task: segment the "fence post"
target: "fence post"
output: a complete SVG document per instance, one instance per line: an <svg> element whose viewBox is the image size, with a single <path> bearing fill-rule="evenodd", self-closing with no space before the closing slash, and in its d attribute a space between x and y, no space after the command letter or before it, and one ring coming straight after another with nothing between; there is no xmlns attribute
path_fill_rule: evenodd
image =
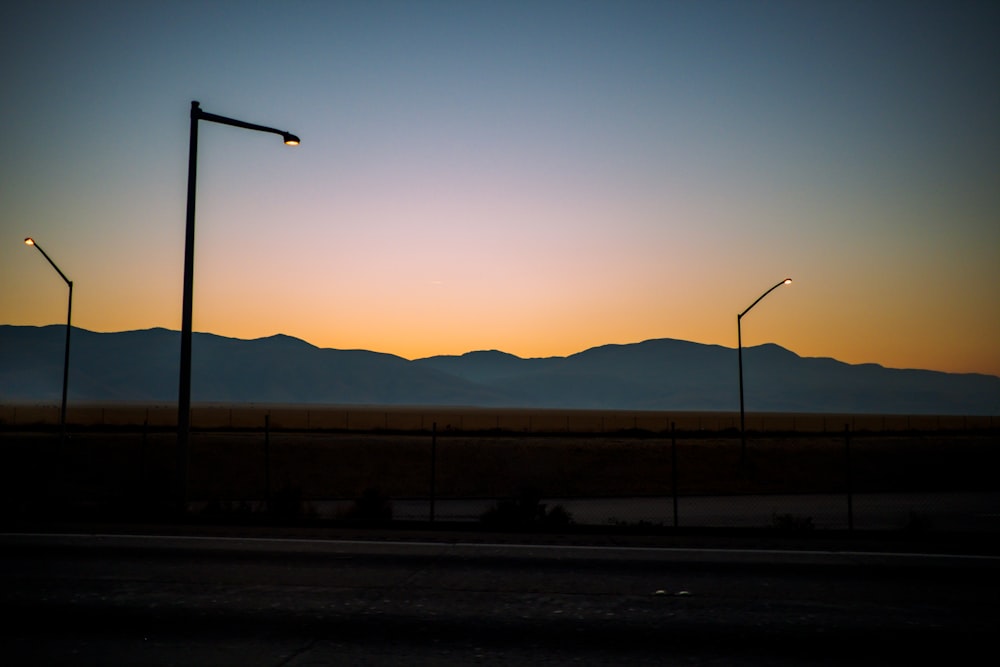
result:
<svg viewBox="0 0 1000 667"><path fill-rule="evenodd" d="M430 464L430 491L429 518L430 522L435 522L436 468L436 420L432 425L431 457Z"/></svg>
<svg viewBox="0 0 1000 667"><path fill-rule="evenodd" d="M852 477L851 454L850 431L849 425L845 423L844 430L845 436L845 475L847 498L847 510L848 528L849 532L853 532L853 490Z"/></svg>
<svg viewBox="0 0 1000 667"><path fill-rule="evenodd" d="M265 487L264 492L265 508L265 512L269 514L271 510L271 499L270 469L269 434L270 414L265 414L264 419L264 467Z"/></svg>
<svg viewBox="0 0 1000 667"><path fill-rule="evenodd" d="M676 447L675 425L672 420L670 425L671 435L671 465L673 513L673 524L674 528L678 528L678 497Z"/></svg>
<svg viewBox="0 0 1000 667"><path fill-rule="evenodd" d="M148 438L148 416L144 421L143 425L141 445L139 479L140 489L147 489L146 479L147 475L147 460ZM144 493L145 497L149 495L148 493Z"/></svg>

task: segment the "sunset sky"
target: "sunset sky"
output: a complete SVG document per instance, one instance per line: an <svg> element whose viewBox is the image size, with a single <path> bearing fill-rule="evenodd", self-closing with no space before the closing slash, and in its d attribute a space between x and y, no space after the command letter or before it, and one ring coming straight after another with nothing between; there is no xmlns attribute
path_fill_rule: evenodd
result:
<svg viewBox="0 0 1000 667"><path fill-rule="evenodd" d="M0 324L60 324L66 317L66 285L24 237L32 235L74 283L73 324L97 332L180 326L190 106L296 133L302 146L286 148L276 136L201 121L199 140L194 330L246 339L285 333L324 347L374 350L412 358L496 348L524 357L565 356L598 345L670 338L737 347L736 315L786 275L795 281L772 292L743 319L743 345L774 342L799 354L889 366L1000 375L1000 3L805 1L411 2L13 1L0 20Z"/></svg>

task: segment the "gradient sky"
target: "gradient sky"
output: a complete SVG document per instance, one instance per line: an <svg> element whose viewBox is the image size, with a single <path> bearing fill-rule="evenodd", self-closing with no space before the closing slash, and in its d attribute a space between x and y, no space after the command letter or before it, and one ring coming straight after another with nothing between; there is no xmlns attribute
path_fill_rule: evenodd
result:
<svg viewBox="0 0 1000 667"><path fill-rule="evenodd" d="M524 357L568 355L593 346L670 337L736 348L736 315L786 275L796 282L773 292L743 319L743 345L774 342L800 354L900 367L1000 374L1000 4L993 2L475 2L13 1L0 21L0 324L33 325L65 323L66 285L24 238L32 235L74 283L74 325L101 332L180 326L190 101L199 100L206 111L295 132L303 145L288 149L277 136L200 122L194 329L243 339L285 333L322 347L371 349L411 358L497 348Z"/></svg>

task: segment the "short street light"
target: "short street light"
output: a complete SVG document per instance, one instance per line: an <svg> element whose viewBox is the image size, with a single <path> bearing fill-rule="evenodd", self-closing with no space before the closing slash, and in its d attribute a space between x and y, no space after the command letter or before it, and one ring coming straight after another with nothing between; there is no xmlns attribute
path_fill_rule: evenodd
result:
<svg viewBox="0 0 1000 667"><path fill-rule="evenodd" d="M739 374L740 421L741 447L741 464L745 464L746 450L745 421L743 379L742 351L741 328L741 323L742 317L748 313L752 308L771 292L775 289L783 285L790 284L793 279L787 278L773 286L756 299L753 303L737 316L738 330L738 352Z"/></svg>
<svg viewBox="0 0 1000 667"><path fill-rule="evenodd" d="M198 130L198 121L203 120L236 127L280 135L285 145L298 146L301 140L290 132L205 112L197 101L192 101L190 115L189 165L187 191L185 250L180 367L178 410L178 496L183 510L186 501L186 479L190 424L191 380L192 316L195 225L195 204Z"/></svg>
<svg viewBox="0 0 1000 667"><path fill-rule="evenodd" d="M29 237L23 241L26 245L35 247L46 259L68 286L68 304L66 328L64 361L60 419L60 443L64 443L66 430L68 374L70 355L71 323L73 288L73 282L69 280L38 243L33 238Z"/></svg>

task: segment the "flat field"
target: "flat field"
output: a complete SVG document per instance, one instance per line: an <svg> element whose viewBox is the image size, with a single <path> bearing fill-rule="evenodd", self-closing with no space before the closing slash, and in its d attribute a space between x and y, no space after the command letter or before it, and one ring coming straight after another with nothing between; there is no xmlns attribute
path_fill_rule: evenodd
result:
<svg viewBox="0 0 1000 667"><path fill-rule="evenodd" d="M736 431L739 427L739 412L705 412L493 408L444 406L368 406L235 404L195 404L191 414L192 427L201 429L258 430L268 425L275 430L308 431L359 431L426 432L466 432L612 434L631 431L667 433L673 428L683 433ZM854 432L1000 431L1000 416L839 414L829 413L746 413L746 431L766 433L841 433L846 427ZM176 428L177 410L175 405L133 403L125 404L72 404L68 406L67 421L71 426L87 428L126 427ZM60 405L0 404L0 428L56 426L60 423Z"/></svg>
<svg viewBox="0 0 1000 667"><path fill-rule="evenodd" d="M548 497L604 497L797 493L999 491L1000 438L992 433L824 435L755 435L747 438L744 460L740 438L729 435L609 435L309 432L193 431L187 467L190 499L252 501L291 491L304 500L350 499L375 490L386 497L500 498L529 489ZM174 491L179 461L176 437L172 431L98 430L72 430L63 445L53 430L0 432L0 443L6 463L0 478L8 503L55 492L93 501L169 498Z"/></svg>
<svg viewBox="0 0 1000 667"><path fill-rule="evenodd" d="M168 406L102 405L74 407L69 413L66 439L61 438L55 406L0 406L0 447L6 464L0 469L0 518L14 521L59 507L97 513L143 517L175 507L182 487L190 507L211 508L223 515L272 513L281 507L287 516L304 516L324 506L323 514L340 516L343 508L364 506L372 517L393 503L423 517L436 500L463 508L462 517L476 517L488 503L567 504L579 515L610 517L605 509L634 503L656 504L659 522L671 499L687 499L686 517L701 516L717 502L724 520L730 520L736 508L756 503L766 518L753 517L757 525L789 507L801 512L806 495L823 501L832 524L843 521L845 499L858 494L907 496L902 521L933 503L938 513L972 493L975 505L952 511L943 521L982 525L1000 516L1000 432L995 417L748 414L745 448L738 431L738 414L351 406L195 406L187 455L178 449L175 408Z"/></svg>

